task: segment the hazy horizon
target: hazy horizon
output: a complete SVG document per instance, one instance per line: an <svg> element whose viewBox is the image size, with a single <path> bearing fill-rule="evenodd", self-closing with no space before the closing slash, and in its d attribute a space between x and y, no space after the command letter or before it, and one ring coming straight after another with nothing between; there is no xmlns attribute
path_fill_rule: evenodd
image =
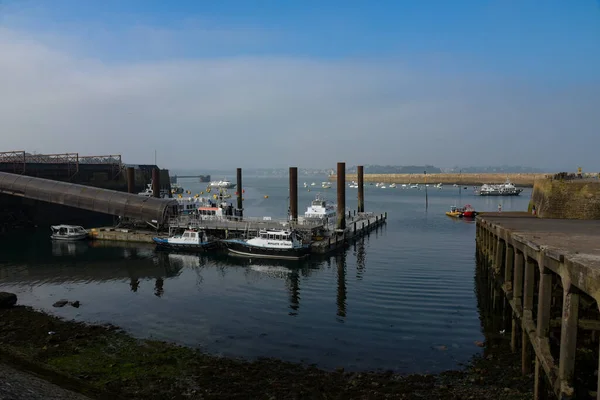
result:
<svg viewBox="0 0 600 400"><path fill-rule="evenodd" d="M331 168L337 163L395 165L517 165L571 171L580 166L586 171L600 170L596 156L600 143L600 7L596 1L538 3L531 1L513 3L465 1L460 4L432 1L426 3L367 2L287 3L266 1L259 8L243 1L197 2L108 1L100 3L71 0L0 2L0 85L3 95L0 101L1 138L0 151L22 150L41 153L122 154L125 163L153 164L155 149L159 166L170 169L284 168L289 166Z"/></svg>

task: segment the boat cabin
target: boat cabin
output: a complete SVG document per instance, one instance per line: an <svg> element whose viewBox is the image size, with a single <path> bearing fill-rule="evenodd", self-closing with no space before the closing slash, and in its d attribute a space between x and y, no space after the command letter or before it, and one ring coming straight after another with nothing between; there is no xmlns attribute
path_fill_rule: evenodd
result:
<svg viewBox="0 0 600 400"><path fill-rule="evenodd" d="M255 238L249 239L247 242L252 245L267 248L293 248L302 247L302 243L295 232L293 231L282 229L261 229Z"/></svg>
<svg viewBox="0 0 600 400"><path fill-rule="evenodd" d="M337 213L335 206L334 206L318 195L311 203L304 215L305 219L323 219L332 218L336 217Z"/></svg>
<svg viewBox="0 0 600 400"><path fill-rule="evenodd" d="M87 234L87 232L84 228L80 226L68 225L58 225L56 226L51 226L51 231L52 229L53 234L58 235L64 236L73 235Z"/></svg>

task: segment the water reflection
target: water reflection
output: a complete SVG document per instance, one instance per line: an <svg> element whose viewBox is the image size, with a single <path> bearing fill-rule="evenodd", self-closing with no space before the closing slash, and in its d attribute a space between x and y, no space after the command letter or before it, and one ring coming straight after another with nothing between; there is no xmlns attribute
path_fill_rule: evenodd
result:
<svg viewBox="0 0 600 400"><path fill-rule="evenodd" d="M73 257L84 253L90 248L86 242L74 241L62 241L54 240L51 242L52 248L52 255L56 257L61 257L66 256Z"/></svg>
<svg viewBox="0 0 600 400"><path fill-rule="evenodd" d="M346 299L347 295L346 290L346 252L338 254L336 257L337 271L337 316L342 318L338 318L338 321L343 322L346 315Z"/></svg>

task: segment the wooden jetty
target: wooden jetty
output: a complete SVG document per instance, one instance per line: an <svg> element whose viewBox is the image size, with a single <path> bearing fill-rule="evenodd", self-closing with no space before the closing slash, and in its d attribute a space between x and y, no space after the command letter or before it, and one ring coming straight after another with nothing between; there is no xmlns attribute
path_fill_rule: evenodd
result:
<svg viewBox="0 0 600 400"><path fill-rule="evenodd" d="M477 217L477 253L479 273L486 278L490 300L497 312L504 314L505 332L510 332L512 350L516 352L520 349L522 374L529 374L534 367L534 399L542 399L552 393L559 399L600 399L598 367L599 363L600 295L600 220L541 219L527 213L502 212L498 213L486 213Z"/></svg>

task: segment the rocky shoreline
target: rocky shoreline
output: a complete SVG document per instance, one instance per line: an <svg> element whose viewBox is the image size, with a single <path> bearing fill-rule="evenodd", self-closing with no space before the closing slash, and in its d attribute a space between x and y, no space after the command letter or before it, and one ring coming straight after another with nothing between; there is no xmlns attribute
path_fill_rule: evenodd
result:
<svg viewBox="0 0 600 400"><path fill-rule="evenodd" d="M158 341L135 339L114 326L91 325L61 319L24 306L11 306L0 309L0 361L26 371L30 371L60 386L92 398L131 399L342 399L528 399L532 398L532 378L520 375L519 356L511 353L506 339L497 339L485 344L484 354L473 358L472 362L462 370L432 375L399 375L392 372L347 372L342 369L328 371L272 359L263 359L252 362L204 354L197 350Z"/></svg>

